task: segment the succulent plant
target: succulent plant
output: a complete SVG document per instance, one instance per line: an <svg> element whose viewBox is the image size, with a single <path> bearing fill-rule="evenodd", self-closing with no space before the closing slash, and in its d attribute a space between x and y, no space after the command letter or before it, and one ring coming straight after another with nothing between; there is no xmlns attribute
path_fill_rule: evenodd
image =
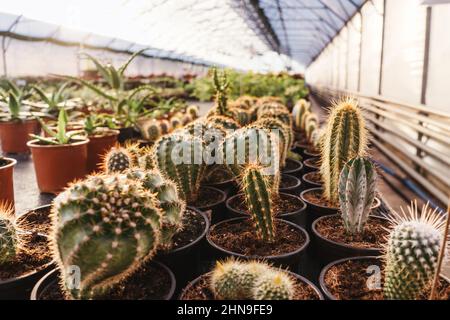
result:
<svg viewBox="0 0 450 320"><path fill-rule="evenodd" d="M109 150L105 155L103 161L103 171L108 174L114 173L123 172L128 169L138 165L139 149L137 145L128 144L124 147L117 145Z"/></svg>
<svg viewBox="0 0 450 320"><path fill-rule="evenodd" d="M154 119L148 119L139 125L139 128L141 132L143 138L148 141L156 141L163 133L160 122L158 120Z"/></svg>
<svg viewBox="0 0 450 320"><path fill-rule="evenodd" d="M298 130L304 131L304 120L305 116L310 110L310 105L306 100L302 99L300 99L295 105L292 111L292 116L294 120L294 128Z"/></svg>
<svg viewBox="0 0 450 320"><path fill-rule="evenodd" d="M420 214L415 201L408 209L408 213L405 213L402 207L401 213L393 213L391 218L392 228L387 241L385 253L385 270L384 293L385 298L398 300L415 299L429 287L436 271L437 260L443 238L446 216L439 211L430 209L427 204L423 206ZM448 239L445 240L448 245Z"/></svg>
<svg viewBox="0 0 450 320"><path fill-rule="evenodd" d="M220 75L216 67L213 70L213 80L216 93L215 101L216 105L214 109L216 114L224 116L232 117L232 113L228 110L228 100L227 93L229 86L229 82L225 71L222 71Z"/></svg>
<svg viewBox="0 0 450 320"><path fill-rule="evenodd" d="M358 157L351 160L345 165L340 174L338 192L339 190L339 200L341 212L341 216L343 220L346 231L351 234L360 233L362 232L367 221L375 198L376 188L376 178L377 176L375 168L371 161Z"/></svg>
<svg viewBox="0 0 450 320"><path fill-rule="evenodd" d="M228 131L236 130L240 128L240 126L236 121L231 118L223 116L218 115L214 115L207 118L208 124L213 127L224 131Z"/></svg>
<svg viewBox="0 0 450 320"><path fill-rule="evenodd" d="M160 207L162 216L161 236L160 243L163 248L170 248L172 245L172 239L175 233L182 229L182 218L185 211L186 205L185 201L180 198L178 192L178 188L174 182L162 176L160 172L156 170L151 170L131 169L126 172L128 178L137 180L141 182L143 187L144 188L154 194L159 203L158 206Z"/></svg>
<svg viewBox="0 0 450 320"><path fill-rule="evenodd" d="M186 109L186 113L190 115L192 118L193 119L197 119L199 116L199 107L196 105L189 105Z"/></svg>
<svg viewBox="0 0 450 320"><path fill-rule="evenodd" d="M288 110L283 108L284 109L274 110L267 110L269 111L259 113L257 118L258 120L266 118L274 118L279 120L289 127L292 128L292 119L290 114Z"/></svg>
<svg viewBox="0 0 450 320"><path fill-rule="evenodd" d="M162 134L166 134L170 132L172 128L170 122L166 119L161 119L163 120L159 120L159 122Z"/></svg>
<svg viewBox="0 0 450 320"><path fill-rule="evenodd" d="M340 173L347 162L352 158L364 156L367 145L367 136L364 118L359 107L355 101L351 99L345 99L334 105L331 111L328 121L321 151L321 166L320 170L323 182L324 198L328 200L334 205L338 204L339 196L338 189Z"/></svg>
<svg viewBox="0 0 450 320"><path fill-rule="evenodd" d="M294 296L295 291L293 282L290 276L280 271L271 271L260 276L255 283L253 295L254 300L292 300Z"/></svg>
<svg viewBox="0 0 450 320"><path fill-rule="evenodd" d="M154 163L156 168L166 177L174 181L178 185L180 196L189 203L195 202L199 195L200 187L200 183L203 177L206 165L203 158L203 141L185 131L181 131L176 133L174 132L161 138L155 142L152 152L154 156Z"/></svg>
<svg viewBox="0 0 450 320"><path fill-rule="evenodd" d="M171 117L169 121L170 121L170 126L174 129L176 129L182 127L183 123L182 125L182 119L176 116L172 116L174 117Z"/></svg>
<svg viewBox="0 0 450 320"><path fill-rule="evenodd" d="M310 112L306 114L305 119L305 123L304 130L306 138L310 144L313 142L313 135L314 131L318 130L318 122L319 124L318 117L313 113Z"/></svg>
<svg viewBox="0 0 450 320"><path fill-rule="evenodd" d="M124 280L155 254L160 242L161 213L154 195L143 188L141 183L122 174L106 176L92 176L83 181L74 184L69 187L56 198L53 204L52 217L53 235L51 241L53 254L59 266L63 288L68 297L79 299L87 299L94 298L107 294L112 287ZM76 287L71 284L69 271L72 266L78 266L80 270L80 280Z"/></svg>
<svg viewBox="0 0 450 320"><path fill-rule="evenodd" d="M263 169L261 166L249 164L245 169L242 176L242 185L241 187L245 197L245 201L256 231L257 238L265 242L272 242L275 237L275 228L274 217L272 211L272 203L270 183L268 178L263 173Z"/></svg>
<svg viewBox="0 0 450 320"><path fill-rule="evenodd" d="M255 97L246 95L242 95L244 96L241 96L234 101L234 104L239 106L241 108L248 111L249 110L254 106L258 99Z"/></svg>
<svg viewBox="0 0 450 320"><path fill-rule="evenodd" d="M244 126L250 123L251 121L251 117L250 113L246 110L241 108L233 107L232 109L231 107L232 118L236 120L236 121L240 126Z"/></svg>
<svg viewBox="0 0 450 320"><path fill-rule="evenodd" d="M18 234L13 212L12 209L5 205L1 205L0 208L0 266L6 263L10 262L14 260L17 254L19 249L20 239Z"/></svg>

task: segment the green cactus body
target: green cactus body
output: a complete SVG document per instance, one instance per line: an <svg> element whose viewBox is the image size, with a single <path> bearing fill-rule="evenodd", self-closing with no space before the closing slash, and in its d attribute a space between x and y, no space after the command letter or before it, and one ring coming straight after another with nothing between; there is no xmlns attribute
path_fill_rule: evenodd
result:
<svg viewBox="0 0 450 320"><path fill-rule="evenodd" d="M256 282L254 288L253 296L255 300L292 300L295 292L293 280L286 274L280 271L272 271L267 273L260 276Z"/></svg>
<svg viewBox="0 0 450 320"><path fill-rule="evenodd" d="M190 115L192 118L193 119L197 119L199 116L199 107L196 105L189 105L186 109L186 113Z"/></svg>
<svg viewBox="0 0 450 320"><path fill-rule="evenodd" d="M216 92L216 105L215 109L217 114L223 116L232 117L232 114L228 108L228 100L227 93L229 86L229 82L227 79L226 73L224 70L220 75L215 67L214 68L213 73L213 81Z"/></svg>
<svg viewBox="0 0 450 320"><path fill-rule="evenodd" d="M164 136L155 142L153 151L155 167L166 177L170 179L176 183L179 189L180 196L189 203L195 202L199 195L200 185L205 169L205 164L203 160L203 141L197 137L193 136L186 132L182 131Z"/></svg>
<svg viewBox="0 0 450 320"><path fill-rule="evenodd" d="M240 108L241 108L248 111L249 110L254 106L257 100L257 98L251 96L245 95L240 97L234 101L235 104L240 106Z"/></svg>
<svg viewBox="0 0 450 320"><path fill-rule="evenodd" d="M162 176L160 172L156 170L148 170L150 171L136 169L132 169L126 172L128 178L137 180L141 182L143 187L154 195L159 202L159 206L161 210L162 218L161 235L160 244L164 249L172 247L172 239L175 233L179 231L182 227L182 218L186 208L186 203L178 196L178 188L174 182Z"/></svg>
<svg viewBox="0 0 450 320"><path fill-rule="evenodd" d="M155 253L160 241L161 215L160 209L155 205L156 200L150 192L143 189L140 183L121 174L106 176L92 176L81 182L72 185L56 198L53 205L52 220L53 230L52 245L53 255L59 265L63 287L68 296L77 299L86 299L95 298L107 294L109 289L129 276ZM73 265L79 267L80 284L76 288L70 285L70 269Z"/></svg>
<svg viewBox="0 0 450 320"><path fill-rule="evenodd" d="M320 170L323 182L324 197L334 205L338 205L338 193L339 175L346 163L351 159L358 156L364 156L366 145L366 133L365 122L360 110L354 101L350 100L345 100L334 106L330 114L323 143L321 150L321 166Z"/></svg>
<svg viewBox="0 0 450 320"><path fill-rule="evenodd" d="M369 160L362 158L354 158L345 165L341 172L339 182L339 200L341 211L341 215L346 229L350 234L361 233L368 218L375 198L376 188L376 180L377 174L374 166Z"/></svg>
<svg viewBox="0 0 450 320"><path fill-rule="evenodd" d="M215 128L226 131L232 131L236 130L240 128L240 125L234 120L228 117L221 116L217 115L213 115L213 116L207 118L207 121L209 125Z"/></svg>
<svg viewBox="0 0 450 320"><path fill-rule="evenodd" d="M159 120L160 128L161 128L161 132L162 134L166 134L170 132L171 131L171 127L170 122L166 119L161 119L163 120Z"/></svg>
<svg viewBox="0 0 450 320"><path fill-rule="evenodd" d="M111 149L105 156L103 164L103 170L109 174L113 173L122 172L132 167L135 160L134 159L135 156L126 148L121 147L117 146Z"/></svg>
<svg viewBox="0 0 450 320"><path fill-rule="evenodd" d="M305 115L310 111L310 107L309 103L305 100L304 99L300 99L296 104L293 109L292 114L294 121L293 120L295 129L302 131L306 128L303 127Z"/></svg>
<svg viewBox="0 0 450 320"><path fill-rule="evenodd" d="M174 129L180 128L182 125L182 121L179 117L175 116L174 116L172 117L171 117L169 121L170 121L170 126Z"/></svg>
<svg viewBox="0 0 450 320"><path fill-rule="evenodd" d="M237 107L231 109L231 110L233 117L234 120L239 123L240 126L244 126L250 123L251 119L251 115L247 112L249 111L239 108L235 108Z"/></svg>
<svg viewBox="0 0 450 320"><path fill-rule="evenodd" d="M274 118L279 120L284 124L290 128L292 128L292 119L290 113L286 110L282 109L277 111L273 111L273 110L262 113L258 116L258 120L266 118Z"/></svg>
<svg viewBox="0 0 450 320"><path fill-rule="evenodd" d="M312 142L313 140L312 135L313 137L314 130L315 132L318 128L318 120L317 116L313 113L308 113L305 117L305 124L304 129L306 137L309 142Z"/></svg>
<svg viewBox="0 0 450 320"><path fill-rule="evenodd" d="M18 249L19 245L19 239L14 222L12 218L13 214L11 210L3 208L0 208L0 265L13 261L17 254Z"/></svg>
<svg viewBox="0 0 450 320"><path fill-rule="evenodd" d="M155 141L163 134L162 129L160 125L160 122L156 120L152 120L147 122L143 125L142 131L144 139L150 141Z"/></svg>
<svg viewBox="0 0 450 320"><path fill-rule="evenodd" d="M247 207L255 227L257 236L261 240L267 242L273 242L275 235L275 229L274 218L272 212L272 203L270 185L267 177L262 174L262 167L254 165L249 165L244 171L242 177L242 190L244 194Z"/></svg>

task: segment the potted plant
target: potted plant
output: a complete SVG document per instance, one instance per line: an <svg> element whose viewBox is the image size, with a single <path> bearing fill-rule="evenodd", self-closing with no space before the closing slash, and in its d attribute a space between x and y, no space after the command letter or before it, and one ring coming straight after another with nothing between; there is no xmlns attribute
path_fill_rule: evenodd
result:
<svg viewBox="0 0 450 320"><path fill-rule="evenodd" d="M308 280L294 273L280 269L275 268L265 263L254 261L242 261L231 259L221 262L218 261L212 271L201 276L190 283L183 291L179 300L320 300L324 299L321 292Z"/></svg>
<svg viewBox="0 0 450 320"><path fill-rule="evenodd" d="M447 218L436 210L431 210L427 205L423 207L421 212L418 211L417 204L413 204L408 210L407 215L402 208L402 213L392 213L391 223L392 223L382 259L372 256L345 258L332 262L323 269L320 276L320 286L328 298L333 300L342 299L401 300L429 299L434 277L438 280L438 294L435 298L448 300L450 296L450 283L442 277L439 278L438 260L442 258L443 248L448 245L448 235L445 231Z"/></svg>
<svg viewBox="0 0 450 320"><path fill-rule="evenodd" d="M0 114L0 138L2 149L4 153L29 153L30 151L27 146L27 142L29 138L29 134L37 134L39 131L39 124L29 111L23 109L23 101L29 97L30 95L27 88L23 89L20 88L10 81L5 80L5 87L8 91L3 91L1 100L7 103L8 111L5 113Z"/></svg>
<svg viewBox="0 0 450 320"><path fill-rule="evenodd" d="M16 165L17 161L14 159L0 156L0 202L7 205L14 206L14 193L13 178L13 174L14 166Z"/></svg>
<svg viewBox="0 0 450 320"><path fill-rule="evenodd" d="M8 206L2 205L0 208L0 299L23 299L27 298L35 282L51 268L52 260L51 255L49 255L48 240L47 238L49 222L48 215L37 210L31 211L15 219L12 209Z"/></svg>
<svg viewBox="0 0 450 320"><path fill-rule="evenodd" d="M320 217L313 222L312 229L312 233L314 237L314 254L320 261L324 265L332 261L346 257L359 256L376 256L381 254L384 242L388 232L389 220L383 217L370 215L375 200L376 188L376 172L374 166L369 160L362 158L356 158L349 161L343 169L340 175L338 192L339 194L340 213L336 215L328 215Z"/></svg>
<svg viewBox="0 0 450 320"><path fill-rule="evenodd" d="M321 175L319 170L315 170L317 171L311 171L307 173L305 173L302 177L303 189L305 190L315 188L319 188L322 186L322 182Z"/></svg>
<svg viewBox="0 0 450 320"><path fill-rule="evenodd" d="M49 94L48 94L40 87L36 85L32 85L31 89L35 91L43 102L46 104L42 109L43 112L54 119L58 117L59 109L64 107L67 111L69 109L67 106L67 97L64 92L70 87L71 81L63 83L58 86Z"/></svg>
<svg viewBox="0 0 450 320"><path fill-rule="evenodd" d="M44 193L57 193L61 191L66 187L68 183L74 180L83 178L87 172L87 146L90 140L80 135L80 131L66 132L67 118L67 114L64 108L59 111L57 130L53 132L41 119L37 118L43 129L50 137L46 137L35 135L30 136L35 139L27 143L31 150L34 163L37 181L40 191Z"/></svg>
<svg viewBox="0 0 450 320"><path fill-rule="evenodd" d="M296 271L301 255L309 243L309 237L304 229L288 221L276 219L274 214L272 185L268 176L264 175L262 167L255 164L248 164L242 175L242 188L250 217L236 218L222 221L212 226L206 238L218 257L233 256L245 259L266 259L280 266L289 267Z"/></svg>

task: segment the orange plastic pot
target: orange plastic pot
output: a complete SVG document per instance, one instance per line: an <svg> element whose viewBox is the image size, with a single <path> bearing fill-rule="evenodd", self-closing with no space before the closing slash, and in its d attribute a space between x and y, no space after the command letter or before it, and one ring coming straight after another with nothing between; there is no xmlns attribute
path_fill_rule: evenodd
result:
<svg viewBox="0 0 450 320"><path fill-rule="evenodd" d="M91 173L99 170L102 162L103 156L117 143L117 139L119 134L119 130L112 130L101 136L89 136L88 151L87 169L88 173Z"/></svg>
<svg viewBox="0 0 450 320"><path fill-rule="evenodd" d="M38 186L41 192L46 193L57 193L61 191L72 181L83 178L87 173L87 159L89 138L84 140L80 140L71 144L63 145L45 145L39 144L39 140L35 140L29 141L27 145L30 147L34 163Z"/></svg>
<svg viewBox="0 0 450 320"><path fill-rule="evenodd" d="M3 158L6 162L6 164L0 164L0 204L4 204L14 206L14 198L13 177L13 173L14 167L17 162L15 159L9 158Z"/></svg>
<svg viewBox="0 0 450 320"><path fill-rule="evenodd" d="M31 120L17 121L0 122L0 138L2 149L4 153L29 153L30 151L26 144L30 138L29 134L38 134L40 127L38 121L34 119L29 119Z"/></svg>

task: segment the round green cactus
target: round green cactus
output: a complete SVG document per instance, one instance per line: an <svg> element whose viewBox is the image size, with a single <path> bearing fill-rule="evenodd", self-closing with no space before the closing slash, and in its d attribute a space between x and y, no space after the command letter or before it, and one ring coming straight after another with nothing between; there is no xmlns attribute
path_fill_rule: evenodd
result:
<svg viewBox="0 0 450 320"><path fill-rule="evenodd" d="M186 109L186 113L190 115L192 118L193 119L197 119L199 116L199 107L196 105L189 105Z"/></svg>
<svg viewBox="0 0 450 320"><path fill-rule="evenodd" d="M174 129L176 129L182 127L183 123L182 125L182 120L178 117L176 116L174 116L170 118L169 123L170 121L170 126Z"/></svg>
<svg viewBox="0 0 450 320"><path fill-rule="evenodd" d="M16 230L15 222L14 222L12 210L6 207L0 207L0 265L10 262L14 260L17 254L19 245L19 236Z"/></svg>
<svg viewBox="0 0 450 320"><path fill-rule="evenodd" d="M146 140L151 141L155 141L163 134L161 126L159 121L154 119L147 121L142 125L142 130L143 138Z"/></svg>
<svg viewBox="0 0 450 320"><path fill-rule="evenodd" d="M428 205L424 206L421 213L418 212L417 203L413 203L408 209L408 215L402 210L402 214L395 214L392 219L393 225L386 247L385 259L386 263L385 270L384 295L386 299L404 300L417 299L422 292L429 286L435 274L445 223L445 217L440 211L428 209Z"/></svg>
<svg viewBox="0 0 450 320"><path fill-rule="evenodd" d="M77 299L89 299L105 295L111 287L125 279L135 271L148 259L154 255L160 242L161 212L157 205L155 197L151 192L144 189L141 183L122 174L116 174L108 176L92 176L83 181L72 185L63 192L54 200L52 214L53 235L51 241L53 254L59 266L64 291L69 297ZM74 285L69 280L73 276L69 273L73 266L77 266L80 272L78 285Z"/></svg>
<svg viewBox="0 0 450 320"><path fill-rule="evenodd" d="M163 120L159 120L159 122L162 134L166 134L170 132L171 131L171 127L170 122L166 119L161 119Z"/></svg>
<svg viewBox="0 0 450 320"><path fill-rule="evenodd" d="M109 174L122 172L134 166L138 166L138 158L140 151L139 147L133 144L129 144L124 147L117 145L109 150L109 152L104 156L103 161L102 167L104 172Z"/></svg>
<svg viewBox="0 0 450 320"><path fill-rule="evenodd" d="M283 272L274 270L261 275L257 280L254 286L253 296L254 300L292 300L295 294L294 283L290 276Z"/></svg>

